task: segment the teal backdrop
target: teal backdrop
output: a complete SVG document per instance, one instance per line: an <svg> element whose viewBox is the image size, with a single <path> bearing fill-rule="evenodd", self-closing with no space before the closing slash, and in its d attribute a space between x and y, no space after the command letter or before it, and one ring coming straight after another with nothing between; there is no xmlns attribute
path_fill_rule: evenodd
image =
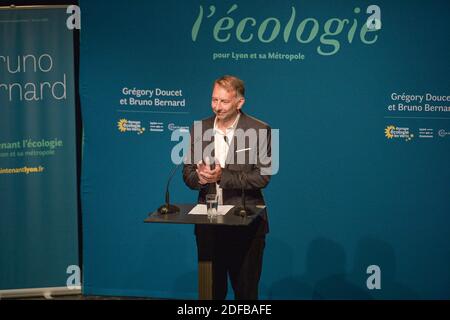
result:
<svg viewBox="0 0 450 320"><path fill-rule="evenodd" d="M213 80L224 74L234 74L245 80L247 91L244 111L279 129L279 170L265 191L269 212L270 225L259 295L265 299L450 299L450 208L449 195L450 168L449 37L449 1L303 1L135 1L126 3L99 1L81 1L82 18L81 39L81 90L85 140L82 183L84 248L84 293L172 298L197 298L197 261L193 226L146 224L142 221L164 201L164 188L172 166L171 150L178 143L171 140L172 129L188 127L194 121L211 115L210 99ZM185 187L179 171L171 183L171 200L178 203L195 202L197 194Z"/></svg>
<svg viewBox="0 0 450 320"><path fill-rule="evenodd" d="M65 287L68 276L67 270L69 266L78 266L78 224L76 160L74 63L73 33L66 26L66 8L42 8L0 9L0 290L58 287Z"/></svg>

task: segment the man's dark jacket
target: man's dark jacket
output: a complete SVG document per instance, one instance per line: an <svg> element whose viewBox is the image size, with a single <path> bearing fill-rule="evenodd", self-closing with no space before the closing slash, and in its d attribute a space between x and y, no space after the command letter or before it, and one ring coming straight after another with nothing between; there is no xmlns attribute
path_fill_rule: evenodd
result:
<svg viewBox="0 0 450 320"><path fill-rule="evenodd" d="M229 150L219 185L223 190L223 205L240 205L242 201L242 186L245 190L245 199L246 205L265 205L262 189L266 187L270 180L270 175L263 175L261 171L265 172L271 165L271 136L270 127L263 122L241 112L239 120L236 126L233 140L230 144ZM215 115L200 122L196 122L191 130L190 159L186 159L183 171L183 178L186 184L192 189L199 190L198 203L205 203L206 194L217 192L215 184L200 185L196 171L198 162L210 154L214 158L214 135L213 131ZM268 232L268 223L267 212L258 217L249 227L196 225L196 235L203 230L213 230L217 233L227 238L254 237ZM238 139L239 133L247 132L248 136L252 136L257 139Z"/></svg>

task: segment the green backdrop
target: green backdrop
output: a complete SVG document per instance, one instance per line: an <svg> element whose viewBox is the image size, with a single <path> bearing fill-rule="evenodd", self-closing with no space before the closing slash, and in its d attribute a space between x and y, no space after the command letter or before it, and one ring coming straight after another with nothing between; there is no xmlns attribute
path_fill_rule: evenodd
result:
<svg viewBox="0 0 450 320"><path fill-rule="evenodd" d="M450 297L449 166L450 141L449 80L448 1L377 1L379 11L369 8L372 2L360 0L342 1L134 1L128 4L103 1L81 1L83 20L81 36L81 89L85 139L82 188L84 223L84 293L89 294L138 295L157 297L197 298L197 274L195 240L192 226L143 224L143 219L163 202L165 184L171 169L172 129L191 125L192 121L211 115L210 101L212 81L224 74L235 74L246 81L247 99L243 110L280 130L280 169L265 191L269 209L270 231L267 240L261 284L261 298L319 299L356 298L392 299ZM171 185L171 199L177 203L194 202L197 194L187 189L178 173ZM378 267L381 275L381 289L370 289L372 270ZM182 90L182 97L155 96L157 90ZM380 19L382 29L369 31L366 23L370 17Z"/></svg>

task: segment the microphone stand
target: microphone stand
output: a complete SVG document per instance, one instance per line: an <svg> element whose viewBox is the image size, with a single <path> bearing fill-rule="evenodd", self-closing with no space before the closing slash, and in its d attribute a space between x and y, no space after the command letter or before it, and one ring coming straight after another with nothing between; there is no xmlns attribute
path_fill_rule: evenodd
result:
<svg viewBox="0 0 450 320"><path fill-rule="evenodd" d="M169 187L170 182L174 175L177 169L180 165L182 163L180 163L173 168L166 186L165 200L165 204L159 207L157 211L159 214L163 215L168 214L172 214L180 212L180 211L179 207L170 204Z"/></svg>

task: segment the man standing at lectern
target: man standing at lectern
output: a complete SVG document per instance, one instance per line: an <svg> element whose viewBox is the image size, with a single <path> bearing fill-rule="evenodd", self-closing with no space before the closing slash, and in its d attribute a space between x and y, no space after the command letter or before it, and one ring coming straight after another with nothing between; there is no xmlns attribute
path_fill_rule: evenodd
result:
<svg viewBox="0 0 450 320"><path fill-rule="evenodd" d="M268 125L240 111L245 103L245 89L243 81L233 76L223 76L214 82L211 105L215 115L196 123L191 131L191 157L189 162L185 163L183 170L183 180L192 189L199 190L198 202L205 204L206 194L216 194L220 205L241 205L244 191L246 205L265 205L262 190L269 183L270 177L267 169L272 164L261 159L271 159L271 133ZM268 231L267 213L258 216L249 226L196 225L195 230L199 263L205 256L210 255L212 262L212 297L216 300L224 300L227 294L227 276L229 276L236 299L258 300L258 286L262 269L263 253L265 245L265 236ZM211 165L204 161L209 149L213 157L215 164ZM194 155L200 148L202 152L200 160ZM207 139L209 130L211 139Z"/></svg>

